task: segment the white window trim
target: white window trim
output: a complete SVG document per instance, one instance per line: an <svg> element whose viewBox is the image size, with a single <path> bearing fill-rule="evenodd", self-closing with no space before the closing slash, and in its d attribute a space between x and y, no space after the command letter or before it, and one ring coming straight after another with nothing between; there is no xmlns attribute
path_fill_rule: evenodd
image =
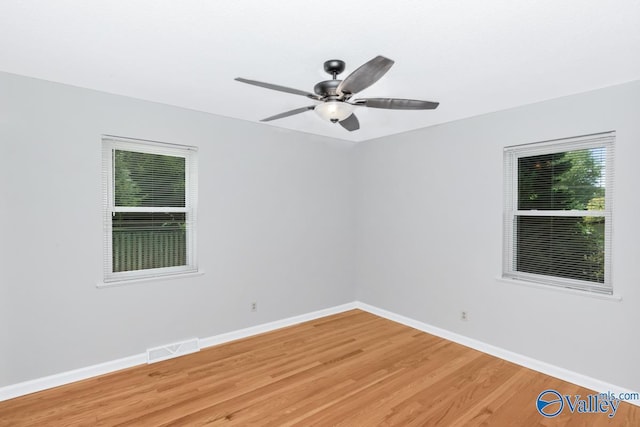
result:
<svg viewBox="0 0 640 427"><path fill-rule="evenodd" d="M504 147L504 201L503 224L503 270L501 278L505 280L562 288L579 292L594 293L605 295L613 295L612 272L612 241L613 223L614 151L615 131L601 133L514 146ZM535 215L544 216L572 216L576 217L591 216L605 217L605 270L604 283L598 283L515 271L515 230L514 221L517 216L525 213L529 216ZM605 201L605 211L521 211L517 211L518 185L518 175L517 166L519 158L561 152L598 148L606 146Z"/></svg>
<svg viewBox="0 0 640 427"><path fill-rule="evenodd" d="M197 147L173 144L107 135L102 135L103 202L104 240L103 281L98 287L112 286L164 278L188 277L198 273L196 235L197 237L197 198L198 191L197 182ZM133 211L148 212L186 212L186 221L189 225L187 235L187 265L181 266L120 272L113 272L112 221L112 215L116 212L135 212ZM185 158L185 208L124 208L115 206L114 187L113 154L114 150L120 150L173 156Z"/></svg>
<svg viewBox="0 0 640 427"><path fill-rule="evenodd" d="M614 293L610 294L591 292L587 292L583 290L578 290L570 288L555 286L553 286L515 279L507 278L498 275L495 280L499 283L511 286L516 285L551 292L585 297L615 302L619 302L623 300L622 295Z"/></svg>

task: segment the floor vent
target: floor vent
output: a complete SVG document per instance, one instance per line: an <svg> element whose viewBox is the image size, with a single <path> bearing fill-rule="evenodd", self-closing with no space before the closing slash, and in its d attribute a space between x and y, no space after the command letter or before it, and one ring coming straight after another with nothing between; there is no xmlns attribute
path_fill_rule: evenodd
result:
<svg viewBox="0 0 640 427"><path fill-rule="evenodd" d="M198 338L195 338L183 341L149 349L147 351L147 363L152 363L173 358L184 355L196 352L200 350L200 346Z"/></svg>

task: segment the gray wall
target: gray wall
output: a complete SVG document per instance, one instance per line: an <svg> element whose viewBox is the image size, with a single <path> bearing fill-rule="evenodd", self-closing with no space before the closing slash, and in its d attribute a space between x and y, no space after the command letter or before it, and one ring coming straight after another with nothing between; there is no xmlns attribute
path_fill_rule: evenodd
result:
<svg viewBox="0 0 640 427"><path fill-rule="evenodd" d="M350 151L353 144L269 127L8 74L0 73L0 167L2 216L0 294L0 387L144 352L147 348L195 336L206 337L354 301L352 178ZM103 289L95 288L102 278L101 133L199 146L200 163L198 253L203 276ZM250 313L250 301L258 301L258 312Z"/></svg>
<svg viewBox="0 0 640 427"><path fill-rule="evenodd" d="M357 298L366 303L515 352L630 389L640 390L640 343L638 332L640 321L640 272L638 265L640 230L638 226L640 169L640 82L628 84L477 117L356 145L356 252ZM503 283L497 280L501 272L502 238L502 150L504 146L599 132L617 130L616 185L614 199L613 274L615 291L624 298L619 302ZM459 317L462 310L469 311L469 320L463 323Z"/></svg>
<svg viewBox="0 0 640 427"><path fill-rule="evenodd" d="M636 267L640 234L637 224L640 141L640 82L610 88L451 123L355 145L329 139L12 75L0 73L0 223L0 387L143 352L146 348L194 336L205 337L357 300L627 388L640 390L638 325L640 321L640 270ZM618 302L506 284L497 280L501 270L502 212L502 147L509 145L611 130L617 130L616 183L614 214L614 287L624 300ZM200 163L199 260L205 276L97 290L102 275L101 170L100 135L104 133L199 146ZM469 311L469 322L459 321L460 310ZM250 301L259 301L258 313L249 312Z"/></svg>

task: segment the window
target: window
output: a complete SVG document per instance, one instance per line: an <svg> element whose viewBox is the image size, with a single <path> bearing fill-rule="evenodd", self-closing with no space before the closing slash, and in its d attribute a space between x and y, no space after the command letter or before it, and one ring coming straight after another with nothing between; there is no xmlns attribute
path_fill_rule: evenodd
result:
<svg viewBox="0 0 640 427"><path fill-rule="evenodd" d="M104 282L111 282L196 272L197 268L195 249L197 178L196 147L190 147L105 136L103 140L104 226L105 233Z"/></svg>
<svg viewBox="0 0 640 427"><path fill-rule="evenodd" d="M612 294L611 272L611 246L614 131L601 134L509 147L504 150L505 191L503 277L605 294Z"/></svg>

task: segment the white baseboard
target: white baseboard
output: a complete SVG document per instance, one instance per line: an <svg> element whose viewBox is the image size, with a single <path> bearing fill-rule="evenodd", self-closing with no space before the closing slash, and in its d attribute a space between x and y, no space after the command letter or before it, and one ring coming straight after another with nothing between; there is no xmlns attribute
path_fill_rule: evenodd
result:
<svg viewBox="0 0 640 427"><path fill-rule="evenodd" d="M0 387L0 402L6 400L43 390L67 384L120 370L146 363L146 353L142 353L136 355L81 368L23 382L3 387Z"/></svg>
<svg viewBox="0 0 640 427"><path fill-rule="evenodd" d="M634 391L599 380L544 362L485 343L459 334L424 323L356 300L355 307L364 311L448 340L519 365L568 382L602 393L612 392L617 394L624 393L635 393ZM640 400L628 400L627 402L640 407Z"/></svg>
<svg viewBox="0 0 640 427"><path fill-rule="evenodd" d="M200 342L202 348L208 347L240 339L290 326L304 322L351 310L356 308L356 302L349 303L296 316L243 329L210 337L201 339Z"/></svg>
<svg viewBox="0 0 640 427"><path fill-rule="evenodd" d="M575 384L598 392L633 393L633 391L571 371L476 340L358 301L349 303L243 329L206 338L200 339L201 348L217 345L309 321L357 308L370 313L387 319L492 355L519 365ZM141 353L136 355L28 381L0 388L0 401L6 400L100 375L147 363L147 353ZM626 402L640 406L640 399Z"/></svg>
<svg viewBox="0 0 640 427"><path fill-rule="evenodd" d="M127 357L65 372L7 386L0 387L0 402L6 400L82 380L147 363L147 352ZM208 347L293 325L350 310L356 308L356 302L349 303L296 316L235 331L201 339L200 348Z"/></svg>

